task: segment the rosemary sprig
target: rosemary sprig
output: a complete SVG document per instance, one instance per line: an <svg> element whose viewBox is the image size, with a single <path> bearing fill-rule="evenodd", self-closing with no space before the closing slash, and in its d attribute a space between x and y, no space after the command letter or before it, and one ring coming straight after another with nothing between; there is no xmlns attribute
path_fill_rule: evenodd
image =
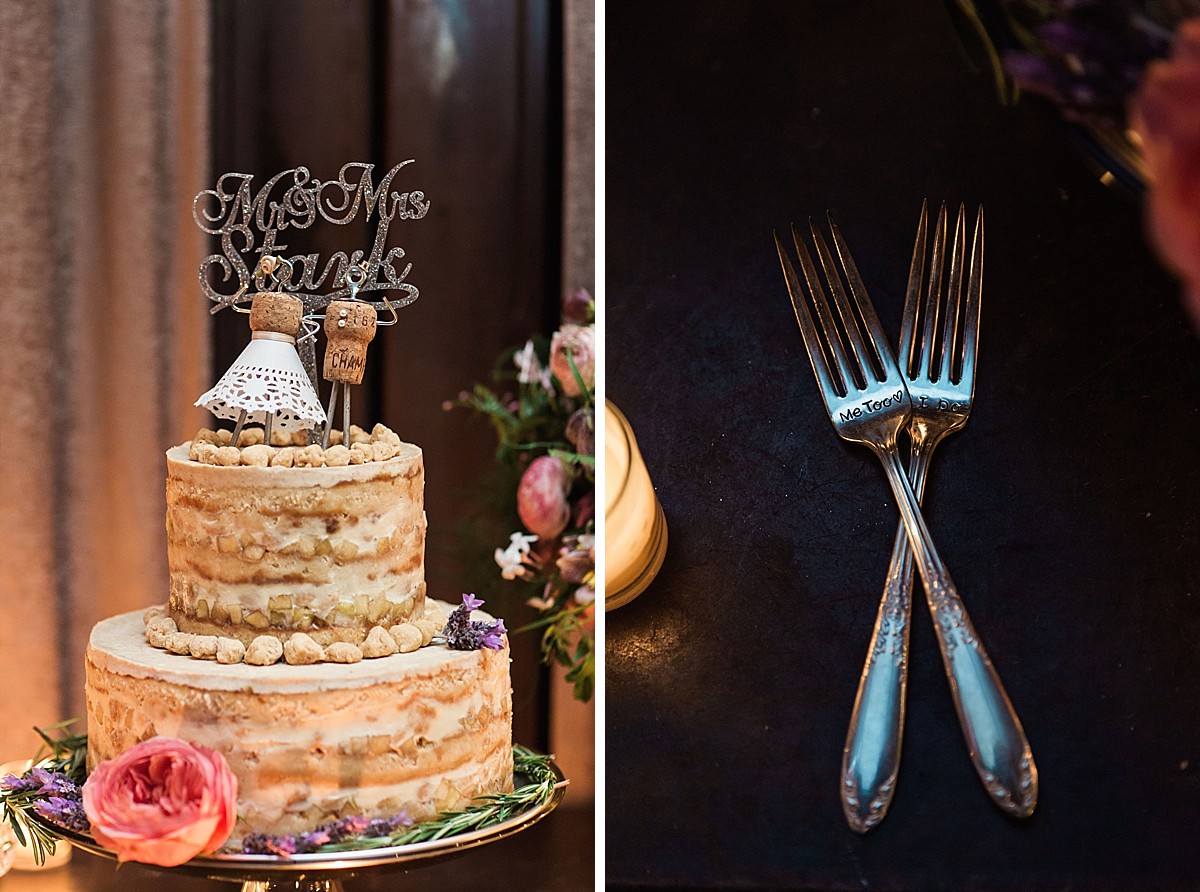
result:
<svg viewBox="0 0 1200 892"><path fill-rule="evenodd" d="M529 809L548 802L559 782L551 766L551 756L537 754L521 745L513 745L514 773L524 775L530 781L510 793L477 797L479 804L457 811L444 812L437 818L415 825L389 837L375 838L360 837L318 847L317 852L342 852L431 841L458 834L487 828L503 822Z"/></svg>
<svg viewBox="0 0 1200 892"><path fill-rule="evenodd" d="M11 790L0 788L0 803L2 803L3 819L9 823L18 842L30 848L38 865L44 864L48 856L55 853L58 837L51 831L30 819L28 812L34 810L37 802L46 800L55 793L40 788ZM82 785L86 775L87 734L68 734L65 730L77 720L69 719L43 729L34 727L43 743L33 761L35 765L54 775L62 775L71 782Z"/></svg>
<svg viewBox="0 0 1200 892"><path fill-rule="evenodd" d="M86 778L87 733L67 734L66 730L78 720L74 718L61 721L45 729L33 728L44 743L34 759L34 764L42 764L49 771L63 774L77 783L82 784ZM51 737L50 732L62 732L56 737Z"/></svg>
<svg viewBox="0 0 1200 892"><path fill-rule="evenodd" d="M33 804L39 797L34 794L6 794L0 790L0 795L3 799L3 817L10 825L17 840L21 845L29 847L32 851L36 864L40 866L44 864L47 858L55 853L59 838L43 826L30 820L26 811L32 809Z"/></svg>

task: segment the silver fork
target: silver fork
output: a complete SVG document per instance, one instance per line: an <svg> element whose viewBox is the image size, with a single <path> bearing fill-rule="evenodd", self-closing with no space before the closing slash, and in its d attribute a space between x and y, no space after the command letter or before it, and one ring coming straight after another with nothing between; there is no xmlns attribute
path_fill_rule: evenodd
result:
<svg viewBox="0 0 1200 892"><path fill-rule="evenodd" d="M800 261L808 298L777 234L774 238L793 306L830 420L841 438L868 446L881 462L894 495L927 594L955 704L975 769L995 802L1006 812L1023 817L1032 813L1037 800L1037 773L1025 734L1000 681L977 636L949 574L939 556L899 456L896 437L913 415L913 402L853 260L833 218L828 219L842 274L819 229L809 221L812 241L837 313L835 318L815 266L802 238L792 226L793 242ZM872 789L886 790L874 823L885 813L894 784L894 771L883 771L883 781ZM903 725L903 697L890 723ZM865 813L859 800L846 815ZM866 801L865 812L869 818L877 796ZM937 324L926 317L926 329L933 332ZM918 400L927 395L917 384ZM886 751L887 744L876 744L876 751ZM977 252L973 261L981 264L982 258ZM906 356L913 356L911 342Z"/></svg>
<svg viewBox="0 0 1200 892"><path fill-rule="evenodd" d="M922 205L910 268L899 353L912 403L912 414L908 427L911 448L908 475L916 500L922 500L930 458L941 438L964 427L972 402L981 292L983 235L982 208L978 213L972 246L965 305L962 300L966 208L960 207L949 257L949 273L945 277L947 216L944 202L937 217L927 291L923 292L928 222L927 205ZM894 795L904 720L914 555L902 523L896 535L889 569L850 722L843 756L841 793L844 814L851 828L863 834L883 820Z"/></svg>

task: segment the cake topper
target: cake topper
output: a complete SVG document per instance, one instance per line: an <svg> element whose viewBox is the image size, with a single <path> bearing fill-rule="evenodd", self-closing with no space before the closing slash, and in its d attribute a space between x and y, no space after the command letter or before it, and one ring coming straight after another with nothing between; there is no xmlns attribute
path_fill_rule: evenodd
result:
<svg viewBox="0 0 1200 892"><path fill-rule="evenodd" d="M200 287L213 304L211 313L248 300L252 266L243 255L275 256L288 248L279 241L284 231L308 229L319 218L344 226L357 218L361 208L366 223L376 218L375 236L369 256L357 249L348 256L340 250L331 255L323 267L317 253L298 254L288 259L298 276L282 284L285 290L299 294L307 313L319 312L329 301L351 293L347 275L352 266L363 265L366 274L357 292L397 290L404 294L390 304L399 308L417 300L418 288L406 281L412 263L399 267L406 254L400 246L387 249L388 229L393 219L422 219L430 207L422 190L394 191L392 185L403 169L414 163L411 158L396 165L375 186L372 175L375 165L355 162L343 165L336 180L315 180L305 166L287 169L270 178L256 193L251 191L252 174L226 173L219 178L214 189L202 190L193 201L193 218L202 231L220 237L221 253L205 257L199 268ZM219 269L221 283L237 277L239 287L231 294L221 294L209 281L209 269ZM383 310L385 301L374 302L374 307ZM260 244L255 232L263 236Z"/></svg>
<svg viewBox="0 0 1200 892"><path fill-rule="evenodd" d="M246 369L240 368L241 356L223 379L199 401L221 418L237 418L235 438L246 421L264 420L270 443L270 424L277 423L284 429L325 426L323 445L328 447L332 415L341 389L343 396L344 433L349 434L350 386L361 383L368 344L378 326L398 322L396 310L417 300L418 288L406 281L412 263L400 265L406 256L403 248L386 246L390 224L395 219L423 219L430 206L421 190L399 191L393 187L410 158L390 169L376 185L373 180L374 164L349 163L342 166L335 181L314 179L305 167L287 169L268 179L256 193L252 189L253 174L224 173L214 186L197 194L193 204L193 220L205 232L220 237L221 252L204 258L198 271L202 292L213 302L212 314L226 308L252 313L251 327L256 330L248 353L258 340L268 340L254 325L254 310L241 305L253 301L256 306L270 276L274 289L266 313L285 313L288 323L304 324L305 333L290 351L307 375L310 387L291 393L305 407L301 417L297 406L287 405L288 418L253 404L242 382ZM320 219L343 226L358 218L369 224L374 219L375 233L370 253L335 251L322 266L318 253L299 253L286 259L280 255L288 247L280 238L287 230L305 230ZM323 377L332 383L328 418L316 397L316 320L324 320L328 338ZM216 286L235 277L239 286L228 294ZM387 309L391 321L378 322L378 311ZM314 417L309 400L315 400L320 417ZM379 291L379 300L371 301L363 296ZM391 300L386 292L399 291Z"/></svg>
<svg viewBox="0 0 1200 892"><path fill-rule="evenodd" d="M261 257L255 269L254 280L259 289L253 296L250 310L233 305L236 311L248 314L252 337L250 342L214 387L199 398L194 405L205 407L218 417L237 421L230 441L236 445L246 421L264 424L264 441L270 445L273 426L288 432L318 427L326 421L326 415L296 349L298 333L303 325L305 333L300 340L315 338L318 329L310 323L304 324L302 299L283 292L293 273L291 262L274 255ZM240 300L244 287L236 297Z"/></svg>
<svg viewBox="0 0 1200 892"><path fill-rule="evenodd" d="M395 307L384 295L383 302L391 314L391 320L380 322L374 306L358 297L358 290L366 280L367 271L362 264L355 264L346 274L350 291L348 300L331 300L324 315L312 314L309 319L323 319L327 342L323 368L323 378L331 382L330 397L327 415L329 422L326 426L322 446L327 449L340 385L343 395L343 443L350 444L350 421L351 385L361 384L364 371L368 344L374 337L377 327L394 325L399 319Z"/></svg>

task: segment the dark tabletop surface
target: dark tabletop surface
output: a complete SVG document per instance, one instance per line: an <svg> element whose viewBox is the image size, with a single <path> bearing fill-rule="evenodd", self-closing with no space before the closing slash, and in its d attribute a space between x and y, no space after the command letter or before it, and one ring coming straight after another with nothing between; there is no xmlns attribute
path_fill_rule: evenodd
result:
<svg viewBox="0 0 1200 892"><path fill-rule="evenodd" d="M1200 340L1145 241L1138 200L1100 184L1059 121L1031 100L1002 108L985 72L973 71L940 2L714 2L607 5L606 391L633 424L669 523L670 549L658 580L635 602L607 615L606 860L610 887L933 890L1200 890L1200 417ZM894 806L882 826L864 839L843 822L837 788L842 746L898 516L878 462L864 449L841 442L828 422L799 336L772 244L772 232L829 210L837 217L889 332L897 332L916 218L923 198L985 206L987 253L976 403L968 427L939 450L926 500L928 522L1026 728L1041 775L1041 799L1033 819L1015 822L990 805L967 757L923 600L914 616L906 739Z"/></svg>

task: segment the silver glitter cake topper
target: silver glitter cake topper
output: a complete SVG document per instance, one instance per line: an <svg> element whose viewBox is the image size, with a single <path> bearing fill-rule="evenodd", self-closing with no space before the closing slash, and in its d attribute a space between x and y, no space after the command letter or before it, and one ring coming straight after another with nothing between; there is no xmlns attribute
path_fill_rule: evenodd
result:
<svg viewBox="0 0 1200 892"><path fill-rule="evenodd" d="M339 225L350 224L362 210L365 222L376 218L375 238L369 254L336 252L322 266L318 253L298 254L287 258L294 275L281 284L302 299L307 313L319 312L333 300L352 295L348 272L358 266L364 270L363 281L354 288L358 301L369 292L394 290L404 293L396 299L371 303L378 309L405 307L418 298L418 288L406 281L412 263L400 264L406 254L400 246L387 249L388 228L393 219L422 219L430 207L422 190L393 191L393 182L404 168L413 163L412 158L391 168L376 186L373 180L374 165L356 162L344 164L335 180L317 180L304 166L285 170L268 179L256 193L251 188L252 174L226 173L219 178L214 189L200 191L193 203L193 219L205 233L220 236L221 252L204 258L199 269L200 286L213 305L212 312L252 300L251 282L260 257L279 255L288 248L279 239L288 229L307 229L320 218ZM221 294L209 281L208 270L218 267L222 283L236 276L238 287L232 294Z"/></svg>

